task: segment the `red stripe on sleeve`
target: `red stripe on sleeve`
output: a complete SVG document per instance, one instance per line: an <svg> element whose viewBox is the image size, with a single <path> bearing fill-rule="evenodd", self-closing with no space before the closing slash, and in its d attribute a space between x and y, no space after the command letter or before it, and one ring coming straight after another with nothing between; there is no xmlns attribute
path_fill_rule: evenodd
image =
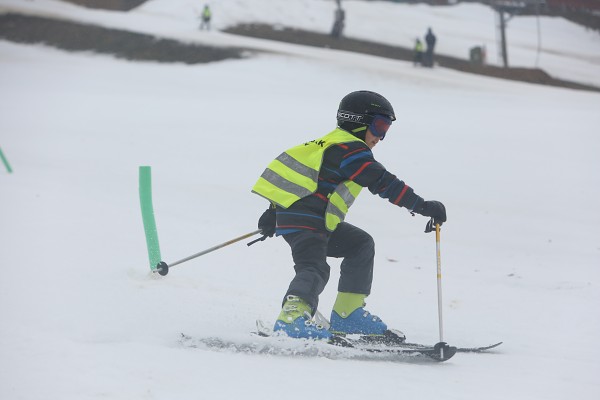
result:
<svg viewBox="0 0 600 400"><path fill-rule="evenodd" d="M361 152L366 150L363 148L359 148L344 155L343 158L346 158L356 153Z"/></svg>
<svg viewBox="0 0 600 400"><path fill-rule="evenodd" d="M323 195L319 193L314 193L313 195L318 198L319 198L324 201L327 202L328 200L328 198Z"/></svg>
<svg viewBox="0 0 600 400"><path fill-rule="evenodd" d="M360 174L368 165L372 164L372 162L366 162L348 179L353 180L354 180L354 178Z"/></svg>
<svg viewBox="0 0 600 400"><path fill-rule="evenodd" d="M408 185L405 185L398 197L397 197L393 203L393 204L398 205L400 201L405 194L409 187Z"/></svg>
<svg viewBox="0 0 600 400"><path fill-rule="evenodd" d="M296 228L299 229L318 230L316 228L308 226L292 225L278 225L277 228L284 229Z"/></svg>

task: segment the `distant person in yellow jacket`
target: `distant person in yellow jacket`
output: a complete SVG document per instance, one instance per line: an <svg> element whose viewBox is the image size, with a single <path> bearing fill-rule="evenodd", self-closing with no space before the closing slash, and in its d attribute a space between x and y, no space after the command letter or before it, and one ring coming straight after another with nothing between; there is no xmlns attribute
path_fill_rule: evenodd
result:
<svg viewBox="0 0 600 400"><path fill-rule="evenodd" d="M422 65L423 61L423 59L424 47L422 41L418 38L416 38L414 48L413 63L415 66L420 65Z"/></svg>
<svg viewBox="0 0 600 400"><path fill-rule="evenodd" d="M201 17L201 21L200 30L210 30L210 23L212 15L212 13L208 4L206 4L202 12Z"/></svg>

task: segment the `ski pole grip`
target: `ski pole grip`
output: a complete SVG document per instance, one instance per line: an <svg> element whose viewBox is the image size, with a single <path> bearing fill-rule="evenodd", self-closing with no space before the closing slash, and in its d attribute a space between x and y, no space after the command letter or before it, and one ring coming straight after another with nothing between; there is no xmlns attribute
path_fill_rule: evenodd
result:
<svg viewBox="0 0 600 400"><path fill-rule="evenodd" d="M427 233L434 232L432 231L436 230L434 222L434 218L432 216L431 218L426 225L425 231L423 232Z"/></svg>
<svg viewBox="0 0 600 400"><path fill-rule="evenodd" d="M267 235L263 235L263 236L248 243L247 242L247 246L250 246L260 241L264 241L268 236Z"/></svg>

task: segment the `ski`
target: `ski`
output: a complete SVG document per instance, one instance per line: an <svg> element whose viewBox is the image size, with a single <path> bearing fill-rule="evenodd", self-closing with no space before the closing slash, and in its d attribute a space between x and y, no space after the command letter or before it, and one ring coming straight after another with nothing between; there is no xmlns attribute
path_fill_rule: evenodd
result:
<svg viewBox="0 0 600 400"><path fill-rule="evenodd" d="M392 347L412 348L415 349L424 348L426 349L434 346L415 343L406 342L403 334L399 335L395 330L387 330L383 335L373 336L359 336L361 335L344 336L353 343L357 343L361 345L378 345ZM464 353L480 353L500 346L504 342L498 342L490 345L478 347L457 347L455 352Z"/></svg>
<svg viewBox="0 0 600 400"><path fill-rule="evenodd" d="M381 336L339 335L335 333L330 340L324 343L334 346L348 348L361 352L385 355L396 355L426 356L436 361L446 361L454 356L457 349L453 346L449 346L446 342L441 342L431 346L410 344L405 345L402 341L405 335L396 333L398 331L388 330L385 335ZM257 335L263 337L281 337L273 333L272 329L260 320L256 320Z"/></svg>
<svg viewBox="0 0 600 400"><path fill-rule="evenodd" d="M475 347L457 347L456 350L457 353L481 353L495 348L504 343L502 342L498 342L493 344L485 346ZM401 344L402 347L415 348L426 348L431 347L426 345L414 343L405 342ZM394 346L392 343L390 346Z"/></svg>
<svg viewBox="0 0 600 400"><path fill-rule="evenodd" d="M446 345L443 358L441 355L441 346L429 348L410 349L394 348L360 348L350 345L342 338L337 337L330 342L315 340L290 338L284 335L262 336L255 332L250 336L238 336L233 338L215 337L195 337L181 333L179 344L183 347L221 352L257 355L315 358L326 358L336 360L376 361L416 363L445 361L453 356L452 348Z"/></svg>
<svg viewBox="0 0 600 400"><path fill-rule="evenodd" d="M370 336L334 334L329 341L321 340L299 339L293 338L273 332L270 326L260 320L256 320L257 331L250 336L246 334L226 337L193 337L182 333L179 342L183 347L249 354L256 354L280 356L309 357L323 357L331 359L342 359L403 362L420 362L430 360L441 362L449 360L458 352L471 352L478 353L498 347L502 342L480 347L455 347L443 342L432 345L405 342L405 335L401 331L388 330L384 335Z"/></svg>
<svg viewBox="0 0 600 400"><path fill-rule="evenodd" d="M354 335L350 339L362 344L372 344L390 346L401 346L405 348L430 348L434 346L406 342L406 336L400 331L391 329L386 331L383 336L366 336ZM490 345L478 347L457 347L456 352L463 353L480 353L500 346L504 342L498 342ZM330 327L329 320L325 317L317 310L315 317L315 322L323 326L328 330Z"/></svg>

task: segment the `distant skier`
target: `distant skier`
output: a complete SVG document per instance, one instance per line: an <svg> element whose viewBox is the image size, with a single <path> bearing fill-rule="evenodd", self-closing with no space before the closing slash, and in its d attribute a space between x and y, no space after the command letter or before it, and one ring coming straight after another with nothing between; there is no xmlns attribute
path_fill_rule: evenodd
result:
<svg viewBox="0 0 600 400"><path fill-rule="evenodd" d="M424 66L433 67L434 63L434 50L437 39L431 28L428 28L427 35L426 33L425 40L427 46L424 61Z"/></svg>
<svg viewBox="0 0 600 400"><path fill-rule="evenodd" d="M342 98L337 113L337 128L325 136L288 149L271 162L253 187L253 192L269 200L270 206L259 219L258 226L265 236L281 235L290 246L294 263L295 274L283 299L282 310L273 328L295 338L329 339L333 333L381 335L388 329L384 322L364 309L365 299L371 292L375 250L373 238L366 232L344 221L345 215L363 187L397 206L407 208L410 212L432 217L434 222L441 224L446 221L445 205L437 201L426 201L374 159L372 149L383 139L396 117L391 105L382 95L369 91L355 91ZM319 298L329 279L331 273L326 257L342 258L337 298L333 307L330 331L314 323L312 319L317 309Z"/></svg>
<svg viewBox="0 0 600 400"><path fill-rule="evenodd" d="M418 38L416 38L415 42L413 60L413 65L417 66L418 65L422 65L423 63L423 53L424 47L422 41Z"/></svg>
<svg viewBox="0 0 600 400"><path fill-rule="evenodd" d="M337 0L337 8L334 13L334 22L331 33L331 36L335 38L341 38L345 24L345 11L341 7L340 0Z"/></svg>
<svg viewBox="0 0 600 400"><path fill-rule="evenodd" d="M212 13L208 4L206 4L203 9L201 16L201 21L200 30L210 30L210 23L212 15Z"/></svg>

